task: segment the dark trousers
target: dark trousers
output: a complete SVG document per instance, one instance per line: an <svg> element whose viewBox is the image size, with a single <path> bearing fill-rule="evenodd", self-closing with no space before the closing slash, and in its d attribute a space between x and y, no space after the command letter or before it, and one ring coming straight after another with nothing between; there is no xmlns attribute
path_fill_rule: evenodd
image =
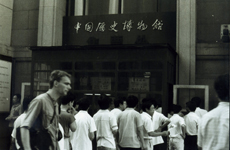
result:
<svg viewBox="0 0 230 150"><path fill-rule="evenodd" d="M197 136L196 135L194 136L186 135L186 137L184 141L185 143L184 142L185 150L198 150L197 141Z"/></svg>

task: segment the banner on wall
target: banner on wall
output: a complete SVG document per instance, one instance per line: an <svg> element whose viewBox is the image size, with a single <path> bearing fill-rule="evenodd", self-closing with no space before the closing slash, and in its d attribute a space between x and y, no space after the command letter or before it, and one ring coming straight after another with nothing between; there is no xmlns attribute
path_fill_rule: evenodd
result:
<svg viewBox="0 0 230 150"><path fill-rule="evenodd" d="M5 60L0 60L0 112L9 112L10 110L10 102L11 86L11 80L12 66L12 62L4 61Z"/></svg>

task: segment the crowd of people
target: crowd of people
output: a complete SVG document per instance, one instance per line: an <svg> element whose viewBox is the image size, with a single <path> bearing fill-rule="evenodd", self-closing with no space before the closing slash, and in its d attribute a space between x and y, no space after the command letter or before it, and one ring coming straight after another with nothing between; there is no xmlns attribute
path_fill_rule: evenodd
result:
<svg viewBox="0 0 230 150"><path fill-rule="evenodd" d="M74 94L70 92L71 88L71 77L67 72L56 70L51 73L50 80L50 88L47 92L32 99L27 97L23 99L22 113L17 119L14 123L14 128L12 132L12 141L16 146L15 148L19 150L32 150L36 149L45 150L93 150L93 140L96 144L97 150L161 150L163 143L167 143L167 149L172 150L195 150L199 149L210 150L229 150L229 74L219 76L214 83L215 90L220 101L218 106L209 112L200 108L201 100L199 97L195 97L186 103L186 111L184 111L180 105L173 104L171 108L170 116L166 116L157 111L158 110L156 99L148 97L140 101L136 96L131 95L113 100L109 97L103 94L97 99L99 109L92 117L88 112L91 105L91 100L87 97L83 97L77 101ZM16 103L13 112L20 103ZM140 112L136 109L140 103ZM11 113L7 120L13 117ZM116 108L111 109L112 105ZM60 106L57 104L60 100Z"/></svg>

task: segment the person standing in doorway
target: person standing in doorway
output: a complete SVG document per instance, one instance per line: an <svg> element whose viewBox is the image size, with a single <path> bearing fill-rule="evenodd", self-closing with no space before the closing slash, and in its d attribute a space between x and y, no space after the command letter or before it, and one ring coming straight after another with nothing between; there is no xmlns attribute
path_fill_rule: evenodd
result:
<svg viewBox="0 0 230 150"><path fill-rule="evenodd" d="M14 123L16 119L20 116L21 112L21 95L19 94L15 94L13 97L13 104L11 108L9 116L6 118L4 119L8 121L9 121L9 129L8 127L9 133L11 133L14 127ZM14 147L13 143L13 139L10 138L9 140L11 141L10 149L12 149Z"/></svg>
<svg viewBox="0 0 230 150"><path fill-rule="evenodd" d="M59 97L67 95L67 94L71 88L71 75L64 71L58 70L54 70L51 74L49 80L50 85L50 89L45 93L39 95L32 100L27 111L25 118L21 126L21 136L22 142L24 149L29 150L33 149L31 147L39 146L43 147L39 149L46 150L59 150L58 139L58 133L59 129L58 120L58 105L57 101ZM47 136L40 137L40 140L32 144L30 144L30 139L34 138L30 135L31 129L35 129L33 130L38 131L42 134Z"/></svg>

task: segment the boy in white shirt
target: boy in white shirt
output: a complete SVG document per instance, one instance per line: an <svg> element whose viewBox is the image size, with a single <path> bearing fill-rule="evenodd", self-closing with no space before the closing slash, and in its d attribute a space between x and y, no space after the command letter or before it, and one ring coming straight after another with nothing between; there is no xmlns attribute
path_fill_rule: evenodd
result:
<svg viewBox="0 0 230 150"><path fill-rule="evenodd" d="M115 118L116 116L116 121L117 119L120 114L120 112L121 114L123 110L124 111L127 105L126 102L126 98L124 97L122 97L114 100L114 104L115 108L110 111L114 114Z"/></svg>
<svg viewBox="0 0 230 150"><path fill-rule="evenodd" d="M147 148L147 150L153 150L153 138L151 137L162 136L168 136L168 131L160 132L154 132L153 125L153 121L152 123L151 117L153 114L155 108L151 101L146 98L142 100L142 108L143 112L141 114L142 119L143 123L144 140L145 144Z"/></svg>
<svg viewBox="0 0 230 150"><path fill-rule="evenodd" d="M98 100L98 104L100 108L100 109L93 117L94 120L96 125L97 130L96 135L97 146L97 150L115 150L116 148L115 139L118 128L116 119L113 113L111 113L108 109L112 101L112 99L108 97L102 97Z"/></svg>
<svg viewBox="0 0 230 150"><path fill-rule="evenodd" d="M74 132L73 133L71 137L71 142L73 150L92 150L92 140L93 140L95 135L96 127L95 123L92 117L88 114L87 110L89 109L91 101L87 98L85 97L79 100L79 111L75 116L77 127L76 131Z"/></svg>
<svg viewBox="0 0 230 150"><path fill-rule="evenodd" d="M169 150L184 150L184 146L185 130L186 127L184 119L177 114L182 110L182 107L179 105L173 105L173 110L174 114L173 115L170 119L171 122L170 123L168 126L168 130L170 133L169 138Z"/></svg>
<svg viewBox="0 0 230 150"><path fill-rule="evenodd" d="M189 112L188 114L184 116L184 118L186 126L186 131L185 146L185 150L196 150L198 149L197 144L197 140L198 128L200 120L200 118L196 113L195 115L196 103L192 101L190 101L186 103L186 108Z"/></svg>

